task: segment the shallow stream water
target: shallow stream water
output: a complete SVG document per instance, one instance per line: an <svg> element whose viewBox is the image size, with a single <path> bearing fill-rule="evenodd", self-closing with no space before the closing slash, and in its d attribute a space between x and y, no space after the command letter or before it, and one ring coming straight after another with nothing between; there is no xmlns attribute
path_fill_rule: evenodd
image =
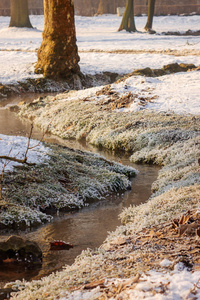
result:
<svg viewBox="0 0 200 300"><path fill-rule="evenodd" d="M94 152L103 155L108 159L120 162L123 164L135 167L139 172L136 178L132 178L132 189L123 193L114 194L106 198L102 201L95 203L76 212L62 214L59 216L54 216L54 220L50 223L42 226L35 230L30 230L14 232L2 232L1 236L16 234L26 238L37 242L43 251L43 263L41 268L30 270L22 268L17 268L11 264L0 267L0 287L3 287L6 282L24 278L28 280L40 278L62 268L64 265L73 263L76 256L80 254L82 250L89 248L93 249L99 247L103 242L107 236L109 231L114 231L120 224L119 215L123 208L132 204L137 205L146 201L151 196L151 185L156 180L158 172L158 167L146 165L138 165L132 164L126 156L121 153L115 155L109 152L101 151L94 147L75 141L66 141L54 136L48 135L43 139L48 142L58 143L72 148ZM23 100L30 101L36 98L36 94L32 95L25 95L24 99L17 97L0 102L0 133L10 135L19 135L28 136L30 125L28 121L21 121L16 114L8 109L11 104L13 105ZM49 243L54 240L62 240L73 244L75 247L69 250L55 251L51 251ZM33 138L40 139L41 133L38 129L34 129Z"/></svg>

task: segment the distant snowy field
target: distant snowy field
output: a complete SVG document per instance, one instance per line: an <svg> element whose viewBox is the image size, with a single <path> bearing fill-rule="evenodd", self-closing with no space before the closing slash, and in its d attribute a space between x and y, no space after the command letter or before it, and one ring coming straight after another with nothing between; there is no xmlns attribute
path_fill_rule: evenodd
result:
<svg viewBox="0 0 200 300"><path fill-rule="evenodd" d="M169 36L159 35L161 32L172 31L176 31L199 30L200 16L189 16L185 17L177 16L163 16L154 18L154 24L153 28L157 31L157 35L150 35L142 32L146 21L146 16L140 17L136 17L136 24L137 28L140 32L131 34L124 31L117 32L122 18L115 15L104 15L95 17L86 17L76 16L76 22L77 42L79 50L80 60L80 65L82 72L93 74L106 71L124 74L131 72L135 69L147 67L156 68L160 68L165 64L177 62L192 63L196 65L200 65L200 56L186 55L188 56L178 56L163 54L150 53L132 54L106 53L106 51L126 50L159 51L172 50L185 51L200 50L200 37L186 36ZM34 74L34 65L38 59L35 50L41 45L44 20L43 16L31 16L31 21L34 29L20 28L8 28L10 17L0 17L0 82L4 84L8 83L12 83L26 79L27 77L36 78L41 76ZM94 52L88 52L92 50L105 51L100 53Z"/></svg>

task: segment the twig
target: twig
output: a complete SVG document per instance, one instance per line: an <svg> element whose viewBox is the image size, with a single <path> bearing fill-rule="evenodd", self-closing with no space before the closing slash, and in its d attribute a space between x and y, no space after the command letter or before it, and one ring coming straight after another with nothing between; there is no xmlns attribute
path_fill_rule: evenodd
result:
<svg viewBox="0 0 200 300"><path fill-rule="evenodd" d="M31 166L34 165L36 164L34 163L28 163L27 161L27 157L24 157L24 159L17 159L16 157L4 156L0 156L0 159L3 159L16 162L20 163L24 163Z"/></svg>
<svg viewBox="0 0 200 300"><path fill-rule="evenodd" d="M52 119L47 126L46 130L43 130L43 134L42 134L41 138L37 144L31 147L29 146L30 144L30 139L31 135L29 133L29 141L27 149L30 150L34 149L35 148L40 145L40 144L43 140L45 135L47 134L49 127L51 124L54 118L52 118ZM33 126L33 122L31 125L31 132L30 132L32 135ZM26 155L28 151L26 151L25 155Z"/></svg>
<svg viewBox="0 0 200 300"><path fill-rule="evenodd" d="M33 128L34 126L32 122L28 138L28 141L25 153L24 154L24 158L22 159L18 159L17 156L20 153L17 153L15 157L12 157L10 156L12 149L10 150L8 156L0 156L0 159L5 159L5 163L4 163L0 177L0 200L2 200L3 181L4 173L7 166L11 161L17 162L22 164L26 164L30 166L32 166L36 164L34 163L28 163L27 160L28 151L33 149L39 146L48 130L49 127L53 120L52 118L45 131L44 129L43 132L43 133L41 138L39 142L35 145L31 147L30 147L32 132L33 134Z"/></svg>
<svg viewBox="0 0 200 300"><path fill-rule="evenodd" d="M26 163L27 159L27 154L30 148L30 143L33 130L33 123L31 123L31 127L29 135L28 140L26 151L24 155L24 163Z"/></svg>
<svg viewBox="0 0 200 300"><path fill-rule="evenodd" d="M53 120L53 118L50 123L48 125L45 131L43 129L43 133L41 138L37 144L31 147L30 148L31 137L33 132L33 128L34 126L32 122L29 134L28 139L27 147L25 152L24 157L25 158L21 159L16 158L16 157L19 153L14 157L6 156L0 156L0 159L3 159L12 161L20 163L24 163L31 166L36 164L34 163L28 163L27 161L27 157L28 151L33 149L39 146L41 143L44 137L48 131L48 129ZM9 153L10 154L11 150Z"/></svg>
<svg viewBox="0 0 200 300"><path fill-rule="evenodd" d="M0 200L2 200L2 196L3 184L3 180L5 169L10 162L11 161L6 160L3 166L1 174L0 183ZM12 149L12 147L9 152L9 155L11 153Z"/></svg>

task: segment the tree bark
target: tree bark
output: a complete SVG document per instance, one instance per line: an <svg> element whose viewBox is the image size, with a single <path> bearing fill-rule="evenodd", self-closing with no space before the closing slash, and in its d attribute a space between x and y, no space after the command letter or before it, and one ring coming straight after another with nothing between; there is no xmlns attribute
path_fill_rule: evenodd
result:
<svg viewBox="0 0 200 300"><path fill-rule="evenodd" d="M10 22L9 27L25 27L32 28L32 26L30 22L28 8L28 0L11 0L10 4L11 10L11 18Z"/></svg>
<svg viewBox="0 0 200 300"><path fill-rule="evenodd" d="M97 11L97 15L98 14L102 15L103 14L105 9L105 4L104 6L105 2L104 4L105 1L104 0L100 0L99 3Z"/></svg>
<svg viewBox="0 0 200 300"><path fill-rule="evenodd" d="M103 15L101 14L116 13L115 10L115 0L100 0L99 3L97 13L98 14Z"/></svg>
<svg viewBox="0 0 200 300"><path fill-rule="evenodd" d="M134 0L127 0L126 5L125 12L124 12L121 24L118 30L119 31L120 31L124 29L129 32L135 32L136 30L136 28L134 18Z"/></svg>
<svg viewBox="0 0 200 300"><path fill-rule="evenodd" d="M157 0L148 0L148 17L147 22L144 29L147 31L152 31L153 18L154 14L155 6L155 1Z"/></svg>
<svg viewBox="0 0 200 300"><path fill-rule="evenodd" d="M37 64L35 68L35 72L44 75L44 77L56 79L65 79L70 77L81 72L78 64L79 60L78 51L76 44L76 39L74 19L74 6L72 0L44 0L44 12L45 22L43 34L43 40L41 46L38 51L38 60Z"/></svg>

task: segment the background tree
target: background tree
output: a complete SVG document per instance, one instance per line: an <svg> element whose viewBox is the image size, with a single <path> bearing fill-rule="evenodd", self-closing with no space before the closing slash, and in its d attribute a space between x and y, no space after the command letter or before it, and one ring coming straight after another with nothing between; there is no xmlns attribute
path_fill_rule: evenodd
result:
<svg viewBox="0 0 200 300"><path fill-rule="evenodd" d="M30 22L28 8L28 0L12 0L10 1L11 13L11 18L10 22L9 27L25 27L32 28L32 26Z"/></svg>
<svg viewBox="0 0 200 300"><path fill-rule="evenodd" d="M147 32L148 31L152 33L154 33L156 32L152 30L153 19L155 7L155 1L157 0L148 0L148 17L147 22L144 28Z"/></svg>
<svg viewBox="0 0 200 300"><path fill-rule="evenodd" d="M118 31L120 31L124 29L129 32L135 32L136 30L136 28L134 18L134 0L127 0L126 5L125 12L124 12L120 27L119 27Z"/></svg>
<svg viewBox="0 0 200 300"><path fill-rule="evenodd" d="M72 0L44 0L44 15L45 21L43 35L43 40L40 48L38 51L38 60L37 64L35 68L35 72L42 74L46 77L56 79L67 78L81 72L78 64L79 60L78 51L76 44L76 39L74 19L74 8Z"/></svg>
<svg viewBox="0 0 200 300"><path fill-rule="evenodd" d="M102 15L103 14L111 13L115 13L115 0L100 0L99 3L97 13L98 14Z"/></svg>

